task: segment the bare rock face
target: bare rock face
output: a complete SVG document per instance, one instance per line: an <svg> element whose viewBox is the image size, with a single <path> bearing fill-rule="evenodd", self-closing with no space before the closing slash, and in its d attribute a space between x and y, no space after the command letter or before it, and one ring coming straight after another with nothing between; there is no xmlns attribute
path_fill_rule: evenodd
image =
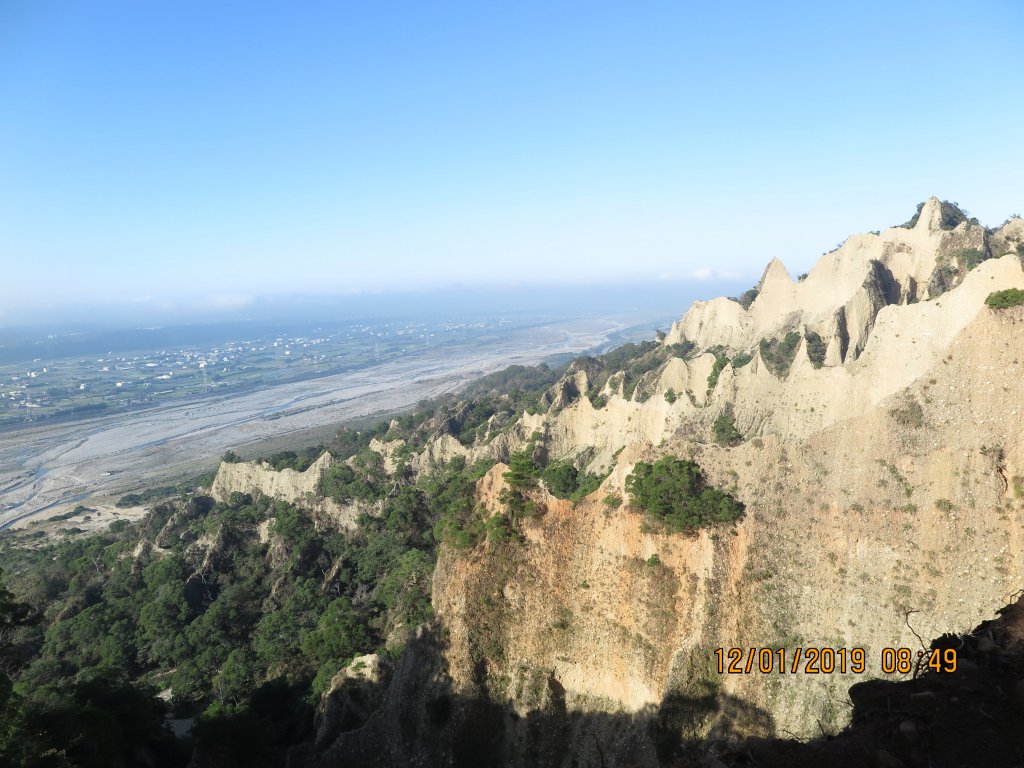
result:
<svg viewBox="0 0 1024 768"><path fill-rule="evenodd" d="M222 462L211 488L211 492L214 498L220 501L226 501L232 492L252 493L258 492L271 497L293 502L315 495L324 471L329 467L332 461L330 454L326 452L304 472L288 469L277 471L264 462Z"/></svg>
<svg viewBox="0 0 1024 768"><path fill-rule="evenodd" d="M373 713L379 709L383 702L387 684L391 673L391 666L385 658L375 653L355 658L348 666L338 672L332 680L329 688L323 697L317 714L315 743L320 746L330 745L342 733L362 727Z"/></svg>
<svg viewBox="0 0 1024 768"><path fill-rule="evenodd" d="M703 349L720 343L738 349L753 347L759 339L776 335L796 325L813 326L830 322L838 310L852 304L866 310L895 303L911 303L926 298L923 290L939 266L964 249L973 248L989 252L984 228L964 221L953 229L943 228L941 211L943 204L931 197L924 205L913 228L892 227L879 234L853 235L837 249L825 255L803 280L794 282L780 260L774 259L769 265L758 287L757 297L748 309L727 306L724 299L696 303L672 329L664 341L667 346L688 338ZM855 325L864 326L863 316Z"/></svg>
<svg viewBox="0 0 1024 768"><path fill-rule="evenodd" d="M844 726L846 690L866 675L717 674L714 648L785 648L791 657L795 647L864 648L870 676L880 676L883 647L918 647L916 633L931 638L951 627L969 627L1001 606L1024 577L1024 451L1020 430L1024 411L1024 310L980 314L946 349L946 354L914 382L859 414L799 439L767 435L730 449L669 434L662 445L629 443L599 493L577 505L547 497L545 515L526 524L523 547L498 562L487 553L442 552L435 578L434 607L449 636L444 656L455 691L467 697L485 687L488 701L505 701L522 718L550 707L550 689L556 684L567 711L662 722L674 701L685 701L691 728L705 736L728 738L786 732L808 736ZM624 496L623 479L638 459L652 460L667 453L695 456L717 485L729 487L747 504L746 517L731 530L706 531L692 538L648 532L642 515L625 507L612 511L599 500L609 491ZM714 691L715 702L701 711L702 692Z"/></svg>
<svg viewBox="0 0 1024 768"><path fill-rule="evenodd" d="M638 394L626 399L609 378L606 404L598 409L585 397L568 398L531 428L545 432L547 452L553 457L574 456L587 447L589 470L606 469L614 452L631 443L657 444L683 430L705 431L725 407L733 413L737 427L747 438L772 434L784 439L804 439L821 430L863 414L914 383L942 361L953 341L975 321L990 314L983 301L994 290L1024 286L1024 273L1016 246L1024 242L1024 226L1015 218L994 233L943 210L946 205L933 198L924 204L912 228L894 227L877 234L851 236L838 250L824 256L804 280L794 282L779 259L768 265L749 309L728 298L695 303L662 341L666 347L692 341L697 349L686 358L674 358L649 375L653 394L642 403ZM764 355L789 335L798 340L791 362L768 361ZM729 361L712 388L709 376L719 354L753 360L737 368ZM952 286L930 300L928 286L938 274ZM670 389L679 396L667 403L664 394ZM966 260L982 259L972 270ZM475 457L480 450L462 449Z"/></svg>
<svg viewBox="0 0 1024 768"><path fill-rule="evenodd" d="M499 730L504 765L533 765L530 743L561 744L547 765L569 755L580 765L654 765L674 758L670 747L686 734L727 741L785 733L808 737L843 727L848 716L847 689L866 678L882 676L882 648L918 648L919 638L970 627L1005 604L1024 576L1024 307L993 312L983 302L995 290L1024 287L1018 244L1024 242L1024 227L1017 218L990 233L933 198L924 204L912 226L852 237L796 283L778 260L768 266L750 308L724 298L695 304L664 339L664 344L696 343L688 357L673 357L651 375L646 399L625 396L613 376L604 387L602 408L583 395L590 383L576 371L555 392L548 414L524 415L499 445L506 456L538 431L551 458L586 456L588 469L610 472L599 491L577 504L548 497L538 499L544 514L523 524L524 541L503 552L441 550L433 584L438 637L416 673L398 671L381 718L399 718L397 707L445 694L453 704L442 727L422 725L435 747L478 714ZM738 524L688 537L650 531L639 511L603 504L606 494L627 498L623 483L635 464L669 454L694 457L716 486L728 488L747 508ZM790 663L797 648L864 649L866 672L719 674L714 649L782 649ZM440 439L413 462L453 455L504 457L494 445L467 447ZM745 440L732 448L715 444L709 425L728 408ZM479 482L480 503L491 510L500 487L500 466ZM797 334L788 368L772 357L788 334ZM749 362L715 366L723 354L749 353ZM383 732L371 722L349 745ZM941 294L929 292L937 273L945 276Z"/></svg>
<svg viewBox="0 0 1024 768"><path fill-rule="evenodd" d="M292 503L328 516L334 524L346 528L354 528L361 509L358 504L342 505L319 495L319 487L323 474L332 463L330 452L326 452L302 473L291 469L275 470L266 462L222 462L211 487L211 494L217 501L227 502L232 493L260 494Z"/></svg>

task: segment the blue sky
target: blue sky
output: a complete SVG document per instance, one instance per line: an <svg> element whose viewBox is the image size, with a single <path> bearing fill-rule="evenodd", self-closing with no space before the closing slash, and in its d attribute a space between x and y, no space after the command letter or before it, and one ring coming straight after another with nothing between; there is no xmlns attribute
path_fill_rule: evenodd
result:
<svg viewBox="0 0 1024 768"><path fill-rule="evenodd" d="M900 223L930 194L958 201L987 224L1024 210L1024 5L1013 0L827 3L472 3L58 2L0 1L0 318L68 302L153 301L200 296L230 306L267 293L325 293L434 286L701 279L716 274L754 280L774 255L801 272L848 234Z"/></svg>

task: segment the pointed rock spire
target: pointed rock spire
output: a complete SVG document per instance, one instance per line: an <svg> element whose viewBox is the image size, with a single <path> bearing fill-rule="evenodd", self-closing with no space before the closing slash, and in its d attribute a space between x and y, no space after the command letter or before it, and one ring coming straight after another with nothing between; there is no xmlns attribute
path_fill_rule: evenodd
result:
<svg viewBox="0 0 1024 768"><path fill-rule="evenodd" d="M933 196L925 201L922 208L919 213L914 229L919 229L923 228L927 231L937 231L940 227L942 214L941 207L941 202L937 197Z"/></svg>
<svg viewBox="0 0 1024 768"><path fill-rule="evenodd" d="M792 284L792 278L781 260L776 257L772 259L766 268L760 281L758 287L759 292L763 291L768 284L783 282L787 284Z"/></svg>

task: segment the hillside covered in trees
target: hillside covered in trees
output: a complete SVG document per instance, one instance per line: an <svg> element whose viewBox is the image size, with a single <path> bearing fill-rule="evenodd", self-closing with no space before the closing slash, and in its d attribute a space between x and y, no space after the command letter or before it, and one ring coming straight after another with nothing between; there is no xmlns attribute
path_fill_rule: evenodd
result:
<svg viewBox="0 0 1024 768"><path fill-rule="evenodd" d="M422 404L416 412L365 430L342 429L331 445L275 454L266 459L273 469L305 470L324 449L339 459L321 482L321 493L340 502L360 501L373 506L354 529L333 524L296 505L258 495L237 493L218 503L203 489L209 479L127 494L123 504L154 503L142 522L117 522L98 534L83 534L72 528L58 541L41 541L30 533L6 533L0 540L0 641L4 647L0 675L0 754L9 766L180 766L197 759L213 765L282 765L288 750L313 739L325 697L354 660L371 653L393 667L417 627L431 621L431 580L438 546L484 551L518 538L518 521L544 513L542 496L576 501L596 490L601 480L568 461L547 459L535 441L510 457L503 514L489 518L477 501L476 483L495 461L453 459L427 472L414 473L404 459L440 432L471 444L514 420L519 412L551 407L546 394L569 368L514 367L477 381L457 399ZM576 366L642 372L656 345L627 345L602 357L577 361ZM407 445L390 473L369 441L400 439Z"/></svg>

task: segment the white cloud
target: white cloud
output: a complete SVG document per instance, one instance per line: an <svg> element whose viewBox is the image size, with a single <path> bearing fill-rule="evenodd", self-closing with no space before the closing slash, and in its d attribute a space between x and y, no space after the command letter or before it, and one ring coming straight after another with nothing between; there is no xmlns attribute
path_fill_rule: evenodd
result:
<svg viewBox="0 0 1024 768"><path fill-rule="evenodd" d="M663 272L658 275L658 280L667 281L689 280L702 282L706 282L714 280L736 280L744 277L741 273L731 270L719 270L709 267L702 267L684 272Z"/></svg>
<svg viewBox="0 0 1024 768"><path fill-rule="evenodd" d="M744 276L735 270L720 270L707 267L702 267L688 272L688 277L699 281L722 280L736 280Z"/></svg>
<svg viewBox="0 0 1024 768"><path fill-rule="evenodd" d="M254 296L242 293L223 293L208 296L203 303L210 308L221 310L228 310L244 308L254 303Z"/></svg>

